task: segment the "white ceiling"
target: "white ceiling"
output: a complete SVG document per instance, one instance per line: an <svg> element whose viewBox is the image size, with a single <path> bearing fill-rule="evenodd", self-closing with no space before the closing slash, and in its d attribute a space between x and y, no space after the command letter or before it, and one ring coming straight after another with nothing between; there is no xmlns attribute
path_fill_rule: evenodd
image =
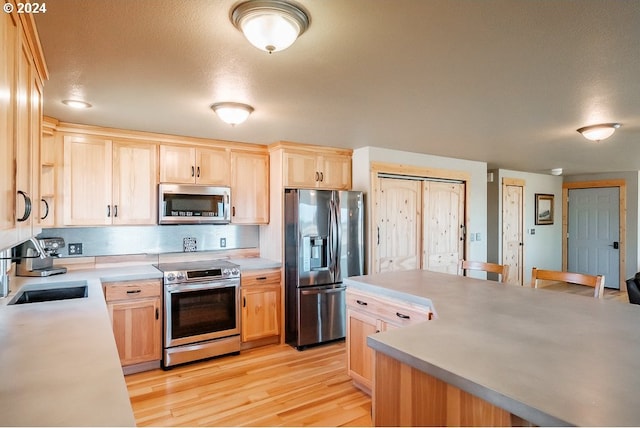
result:
<svg viewBox="0 0 640 428"><path fill-rule="evenodd" d="M282 140L342 147L377 146L488 162L490 167L547 173L551 168L562 167L566 174L594 172L640 170L640 0L302 0L298 2L310 13L311 26L290 49L270 55L251 46L228 19L234 0L50 0L45 13L35 17L51 77L45 85L45 114L63 121L190 136L266 144ZM220 121L208 107L220 101L244 102L256 108L247 122L234 128ZM600 143L588 142L575 131L578 127L601 122L620 122L623 126L609 139ZM64 106L60 100L80 97L94 105L91 110L77 111Z"/></svg>

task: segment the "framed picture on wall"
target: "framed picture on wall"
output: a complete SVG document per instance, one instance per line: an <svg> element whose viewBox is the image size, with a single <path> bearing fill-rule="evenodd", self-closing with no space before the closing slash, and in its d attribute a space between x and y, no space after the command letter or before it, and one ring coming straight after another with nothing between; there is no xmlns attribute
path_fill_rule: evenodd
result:
<svg viewBox="0 0 640 428"><path fill-rule="evenodd" d="M552 225L554 222L554 194L541 194L535 193L535 225Z"/></svg>

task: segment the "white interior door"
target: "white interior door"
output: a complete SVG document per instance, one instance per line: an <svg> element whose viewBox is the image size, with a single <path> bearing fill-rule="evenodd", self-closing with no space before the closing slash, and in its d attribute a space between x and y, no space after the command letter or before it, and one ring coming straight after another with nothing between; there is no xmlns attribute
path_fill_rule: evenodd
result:
<svg viewBox="0 0 640 428"><path fill-rule="evenodd" d="M601 188L569 189L568 228L568 271L595 275L600 274L605 275L605 287L619 289L620 280L619 275L620 256L619 251L619 187L614 187Z"/></svg>

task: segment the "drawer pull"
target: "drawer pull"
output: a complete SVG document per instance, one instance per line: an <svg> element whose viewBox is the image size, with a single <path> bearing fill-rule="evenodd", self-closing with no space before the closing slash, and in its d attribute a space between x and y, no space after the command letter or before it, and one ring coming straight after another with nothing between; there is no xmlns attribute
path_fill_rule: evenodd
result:
<svg viewBox="0 0 640 428"><path fill-rule="evenodd" d="M265 276L261 276L263 277L256 277L256 280L262 281L260 280L265 280L268 278Z"/></svg>
<svg viewBox="0 0 640 428"><path fill-rule="evenodd" d="M126 293L129 294L136 294L141 292L141 290L139 289L135 290L127 290Z"/></svg>
<svg viewBox="0 0 640 428"><path fill-rule="evenodd" d="M407 315L397 312L396 315L398 317L402 319L410 319L410 317L411 316Z"/></svg>
<svg viewBox="0 0 640 428"><path fill-rule="evenodd" d="M356 303L362 306L367 306L368 304L367 302L359 300L356 300Z"/></svg>

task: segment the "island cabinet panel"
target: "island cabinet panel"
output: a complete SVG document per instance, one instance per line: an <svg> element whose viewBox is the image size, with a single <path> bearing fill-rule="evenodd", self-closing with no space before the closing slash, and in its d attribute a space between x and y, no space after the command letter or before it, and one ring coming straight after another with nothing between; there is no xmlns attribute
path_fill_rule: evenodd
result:
<svg viewBox="0 0 640 428"><path fill-rule="evenodd" d="M376 333L406 326L429 320L431 312L430 308L405 301L376 296L357 290L347 289L346 295L347 313L347 358L348 371L355 386L370 394L373 387L373 377L374 357L373 350L367 346L367 336Z"/></svg>
<svg viewBox="0 0 640 428"><path fill-rule="evenodd" d="M241 339L244 348L279 342L281 319L281 270L266 270L264 271L255 271L247 274L243 273L241 279L242 316L241 321Z"/></svg>
<svg viewBox="0 0 640 428"><path fill-rule="evenodd" d="M375 384L373 392L372 410L374 426L509 426L522 424L524 421L508 412L462 390L379 352L374 352L375 364Z"/></svg>
<svg viewBox="0 0 640 428"><path fill-rule="evenodd" d="M145 281L128 281L103 284L105 296L121 363L124 368L156 361L159 366L162 348L161 285L160 280L147 280ZM131 368L128 372L139 371Z"/></svg>

